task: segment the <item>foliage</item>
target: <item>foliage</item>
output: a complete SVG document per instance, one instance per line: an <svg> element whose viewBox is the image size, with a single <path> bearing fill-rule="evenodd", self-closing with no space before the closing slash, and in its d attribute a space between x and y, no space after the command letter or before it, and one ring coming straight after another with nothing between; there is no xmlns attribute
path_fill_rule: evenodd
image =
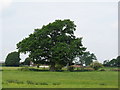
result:
<svg viewBox="0 0 120 90"><path fill-rule="evenodd" d="M94 71L94 69L92 68L84 68L80 71Z"/></svg>
<svg viewBox="0 0 120 90"><path fill-rule="evenodd" d="M23 71L30 71L29 67L21 67L23 68L19 68L18 70Z"/></svg>
<svg viewBox="0 0 120 90"><path fill-rule="evenodd" d="M12 52L8 54L5 61L5 65L8 66L19 66L20 62L19 64L20 59L19 54L18 52Z"/></svg>
<svg viewBox="0 0 120 90"><path fill-rule="evenodd" d="M88 50L87 52L85 52L81 55L79 55L79 62L77 63L79 63L83 66L84 63L86 65L84 66L88 66L94 61L92 60L97 60L96 56L92 53L91 54Z"/></svg>
<svg viewBox="0 0 120 90"><path fill-rule="evenodd" d="M17 48L21 53L25 53L29 52L29 57L32 58L33 62L39 64L43 64L45 63L50 64L50 70L53 71L55 70L55 65L57 64L66 65L68 63L70 66L74 58L78 55L82 55L83 51L84 51L87 49L83 47L82 42L82 38L76 38L74 35L75 28L76 26L73 21L71 21L68 19L64 20L56 20L56 21L45 26L45 25L40 29L35 29L34 33L29 35L30 36L26 38L21 41L17 44Z"/></svg>
<svg viewBox="0 0 120 90"><path fill-rule="evenodd" d="M118 56L117 59L117 66L120 67L120 56Z"/></svg>
<svg viewBox="0 0 120 90"><path fill-rule="evenodd" d="M55 68L57 71L61 71L63 66L65 65L57 64L56 63Z"/></svg>
<svg viewBox="0 0 120 90"><path fill-rule="evenodd" d="M23 63L25 65L31 66L30 65L31 60L28 56Z"/></svg>
<svg viewBox="0 0 120 90"><path fill-rule="evenodd" d="M94 62L89 65L96 70L97 70L102 67L103 67L103 65L97 61Z"/></svg>
<svg viewBox="0 0 120 90"><path fill-rule="evenodd" d="M106 71L106 69L101 69L98 71Z"/></svg>
<svg viewBox="0 0 120 90"><path fill-rule="evenodd" d="M104 66L110 66L109 60L105 60L103 63Z"/></svg>
<svg viewBox="0 0 120 90"><path fill-rule="evenodd" d="M68 71L74 71L74 67L70 66L66 67L68 68Z"/></svg>
<svg viewBox="0 0 120 90"><path fill-rule="evenodd" d="M104 66L116 67L120 67L120 56L119 56L115 59L113 59L109 61L110 60L105 60L103 63Z"/></svg>
<svg viewBox="0 0 120 90"><path fill-rule="evenodd" d="M111 69L111 71L120 71L120 69Z"/></svg>

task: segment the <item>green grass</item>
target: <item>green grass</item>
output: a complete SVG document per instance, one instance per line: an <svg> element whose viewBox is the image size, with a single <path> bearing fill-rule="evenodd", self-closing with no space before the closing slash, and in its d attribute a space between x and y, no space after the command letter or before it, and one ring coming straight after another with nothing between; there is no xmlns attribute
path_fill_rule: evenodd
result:
<svg viewBox="0 0 120 90"><path fill-rule="evenodd" d="M81 72L53 72L45 71L47 72L30 71L20 71L16 70L19 68L11 67L3 67L2 78L3 88L117 88L118 86L118 72L114 71L103 71Z"/></svg>

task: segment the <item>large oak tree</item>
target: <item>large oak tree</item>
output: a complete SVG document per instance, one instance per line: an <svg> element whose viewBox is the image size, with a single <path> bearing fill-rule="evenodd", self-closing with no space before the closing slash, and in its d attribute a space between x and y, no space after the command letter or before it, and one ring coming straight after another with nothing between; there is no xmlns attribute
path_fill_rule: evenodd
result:
<svg viewBox="0 0 120 90"><path fill-rule="evenodd" d="M34 62L35 63L46 63L50 64L50 69L51 71L55 71L55 66L56 64L63 65L67 65L65 64L71 65L73 61L74 58L78 55L82 55L83 51L84 51L87 49L83 47L82 42L82 38L79 38L75 37L74 32L76 30L76 26L73 21L68 20L70 19L66 19L64 20L57 20L54 22L47 25L42 25L44 26L40 29L35 29L33 33L28 36L30 37L25 38L17 44L17 48L19 52L24 53L25 53L29 52L29 56Z"/></svg>

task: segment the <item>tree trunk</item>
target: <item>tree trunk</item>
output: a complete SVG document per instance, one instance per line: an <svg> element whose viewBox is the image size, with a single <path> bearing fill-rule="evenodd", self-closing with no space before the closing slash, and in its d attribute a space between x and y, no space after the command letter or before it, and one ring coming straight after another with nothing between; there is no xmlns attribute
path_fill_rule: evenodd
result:
<svg viewBox="0 0 120 90"><path fill-rule="evenodd" d="M49 70L53 72L55 71L55 63L51 63L50 69Z"/></svg>
<svg viewBox="0 0 120 90"><path fill-rule="evenodd" d="M73 67L71 67L71 63L72 64L70 61L67 65L67 71L73 71Z"/></svg>
<svg viewBox="0 0 120 90"><path fill-rule="evenodd" d="M67 71L69 71L69 63L67 63Z"/></svg>
<svg viewBox="0 0 120 90"><path fill-rule="evenodd" d="M39 64L37 64L37 68L39 68Z"/></svg>

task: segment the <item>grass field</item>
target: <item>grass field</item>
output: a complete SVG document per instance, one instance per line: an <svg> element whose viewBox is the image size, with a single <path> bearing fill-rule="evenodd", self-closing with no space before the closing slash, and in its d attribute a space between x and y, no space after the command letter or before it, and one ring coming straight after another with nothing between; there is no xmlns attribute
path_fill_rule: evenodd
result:
<svg viewBox="0 0 120 90"><path fill-rule="evenodd" d="M5 88L117 88L118 86L118 72L116 71L95 71L77 72L66 72L68 71L60 72L51 72L47 71L43 72L37 71L20 71L16 70L19 68L11 67L5 67L3 68L2 77L2 87Z"/></svg>

